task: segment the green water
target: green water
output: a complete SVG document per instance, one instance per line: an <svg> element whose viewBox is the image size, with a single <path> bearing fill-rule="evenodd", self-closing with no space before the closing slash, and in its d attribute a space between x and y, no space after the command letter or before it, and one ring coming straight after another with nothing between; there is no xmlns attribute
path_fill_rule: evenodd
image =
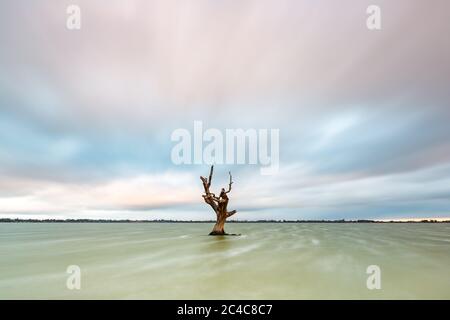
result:
<svg viewBox="0 0 450 320"><path fill-rule="evenodd" d="M1 223L0 228L0 299L7 299L262 299L437 299L450 299L450 224L227 224L227 231L243 235L236 237L206 237L212 225L203 223L168 224L146 223L103 224L97 223L76 224L69 223L21 224ZM69 290L66 285L67 276L66 270L69 265L78 265L81 269L81 290ZM381 270L381 290L369 290L366 285L367 275L366 270L369 265L378 265Z"/></svg>

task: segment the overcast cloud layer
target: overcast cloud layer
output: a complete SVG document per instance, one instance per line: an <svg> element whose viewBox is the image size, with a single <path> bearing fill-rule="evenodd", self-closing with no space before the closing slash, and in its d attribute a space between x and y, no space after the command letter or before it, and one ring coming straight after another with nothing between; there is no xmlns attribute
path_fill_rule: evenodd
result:
<svg viewBox="0 0 450 320"><path fill-rule="evenodd" d="M450 4L447 0L346 1L211 1L84 0L62 1L10 1L0 2L0 217L49 218L213 219L213 212L202 202L199 175L208 173L208 165L174 165L171 160L171 132L179 127L192 130L194 120L201 120L206 128L280 129L280 169L277 175L261 176L259 167L254 165L217 166L212 186L217 190L227 184L227 171L232 170L235 182L229 207L239 210L236 219L379 219L409 217L449 217L450 212ZM366 7L376 2L382 8L382 31L371 31L366 28ZM77 3L82 9L82 28L78 31L66 30L66 6Z"/></svg>

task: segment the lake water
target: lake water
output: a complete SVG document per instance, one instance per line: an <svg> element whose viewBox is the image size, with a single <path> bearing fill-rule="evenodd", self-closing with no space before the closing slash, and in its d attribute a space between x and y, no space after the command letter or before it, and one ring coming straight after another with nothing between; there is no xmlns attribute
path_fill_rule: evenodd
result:
<svg viewBox="0 0 450 320"><path fill-rule="evenodd" d="M101 223L43 223L39 224L21 223L0 223L0 299L9 299L245 299L450 299L450 224L308 224L228 223L226 230L242 236L216 237L206 236L213 225L206 223L125 223L121 224ZM69 290L65 284L69 275L65 272L69 265L78 265L81 270L81 290ZM369 290L366 285L368 276L366 272L368 265L378 265L381 271L381 290Z"/></svg>

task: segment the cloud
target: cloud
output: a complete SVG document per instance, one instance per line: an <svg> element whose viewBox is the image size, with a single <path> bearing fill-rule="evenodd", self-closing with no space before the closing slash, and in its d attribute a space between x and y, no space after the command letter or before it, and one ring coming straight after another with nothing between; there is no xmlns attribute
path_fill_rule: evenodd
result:
<svg viewBox="0 0 450 320"><path fill-rule="evenodd" d="M450 214L445 183L450 174L445 168L450 164L449 125L450 41L445 35L450 7L446 0L435 0L432 5L417 0L379 1L382 12L382 31L372 32L365 27L366 9L370 1L261 1L107 1L78 0L82 13L82 29L73 33L65 28L66 8L73 1L5 2L0 4L0 153L0 214L137 217L149 214L165 217L202 218L197 176L207 171L206 166L175 166L170 162L171 132L178 128L192 129L193 120L201 120L207 128L280 128L281 174L271 177L260 177L255 166L230 166L219 171L231 169L238 180L232 202L244 217L374 217L399 214L429 213ZM218 186L223 181L218 172Z"/></svg>
<svg viewBox="0 0 450 320"><path fill-rule="evenodd" d="M83 212L102 211L141 211L146 213L141 218L151 218L151 210L195 203L200 196L200 188L196 190L192 188L197 179L193 179L192 175L185 173L176 173L167 172L162 174L136 176L132 177L115 179L108 182L83 184L77 183L54 183L46 181L26 180L19 181L15 179L1 183L0 188L3 195L0 199L0 206L4 214L50 214L85 217ZM4 195L4 191L10 187L13 182L16 190L23 189L25 191L21 194Z"/></svg>
<svg viewBox="0 0 450 320"><path fill-rule="evenodd" d="M318 175L308 167L296 165L284 168L278 175L269 178L247 172L239 176L233 188L231 206L238 209L243 216L254 219L261 218L261 212L273 211L269 217L282 219L293 218L343 217L375 219L380 215L393 214L400 216L399 208L407 207L409 211L404 213L411 217L424 212L438 216L444 212L435 212L436 208L444 208L450 205L449 187L450 183L450 165L430 168L418 171L377 176L351 175ZM19 194L2 195L0 202L3 216L46 214L76 218L86 218L92 215L104 217L113 216L143 219L167 218L167 212L175 219L212 219L214 214L207 205L201 201L201 186L198 178L191 173L167 172L162 174L148 175L117 179L104 183L82 185L27 181L12 180L16 191L21 188L26 192ZM217 171L212 183L213 191L227 184ZM7 183L0 186L0 191L11 186ZM372 211L377 207L383 209L376 213Z"/></svg>

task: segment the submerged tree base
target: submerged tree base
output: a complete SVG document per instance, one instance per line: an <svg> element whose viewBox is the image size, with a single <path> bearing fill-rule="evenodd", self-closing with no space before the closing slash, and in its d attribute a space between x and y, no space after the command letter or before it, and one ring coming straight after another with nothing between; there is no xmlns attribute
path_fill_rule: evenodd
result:
<svg viewBox="0 0 450 320"><path fill-rule="evenodd" d="M221 232L219 231L214 231L214 230L208 234L211 236L223 235L227 235L228 234L223 231Z"/></svg>
<svg viewBox="0 0 450 320"><path fill-rule="evenodd" d="M209 236L241 236L241 234L231 234L223 232L211 231L213 232L209 233Z"/></svg>

